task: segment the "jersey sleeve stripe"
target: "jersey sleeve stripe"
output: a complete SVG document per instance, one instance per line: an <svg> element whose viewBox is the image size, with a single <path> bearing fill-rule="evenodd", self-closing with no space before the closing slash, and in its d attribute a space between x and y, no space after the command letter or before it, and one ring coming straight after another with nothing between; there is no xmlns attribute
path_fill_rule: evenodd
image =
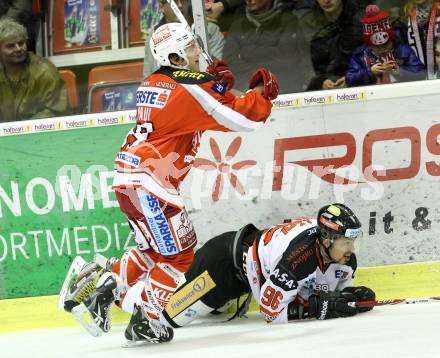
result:
<svg viewBox="0 0 440 358"><path fill-rule="evenodd" d="M265 124L262 122L252 121L242 114L229 107L222 104L198 85L193 85L181 84L198 102L207 113L211 116L221 125L233 131L252 131L260 128Z"/></svg>

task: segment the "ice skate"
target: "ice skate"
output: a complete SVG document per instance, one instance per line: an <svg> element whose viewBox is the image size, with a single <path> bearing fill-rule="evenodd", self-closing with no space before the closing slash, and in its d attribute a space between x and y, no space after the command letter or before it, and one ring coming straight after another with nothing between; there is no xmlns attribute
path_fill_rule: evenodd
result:
<svg viewBox="0 0 440 358"><path fill-rule="evenodd" d="M58 298L58 307L67 311L67 312L71 312L73 308L81 303L85 297L95 290L97 283L99 279L105 271L111 271L111 267L116 259L112 258L108 259L101 255L97 254L94 261L90 263L86 262L81 256L77 256L73 261L66 276Z"/></svg>
<svg viewBox="0 0 440 358"><path fill-rule="evenodd" d="M158 319L154 319L147 317L139 306L135 305L134 311L129 323L125 331L125 337L127 340L125 347L131 347L141 343L149 342L150 343L165 343L171 341L173 338L173 329L160 323Z"/></svg>
<svg viewBox="0 0 440 358"><path fill-rule="evenodd" d="M58 303L59 308L66 310L67 312L71 312L73 308L79 305L85 297L95 290L96 285L104 270L95 263L88 263L78 256L73 262L66 277L61 291L59 296Z"/></svg>
<svg viewBox="0 0 440 358"><path fill-rule="evenodd" d="M120 293L120 285L116 274L109 272L104 272L97 282L95 290L85 297L81 303L72 309L72 313L75 317L88 332L94 336L98 336L109 331L111 327L111 305L115 300L119 299ZM87 318L91 316L92 320Z"/></svg>

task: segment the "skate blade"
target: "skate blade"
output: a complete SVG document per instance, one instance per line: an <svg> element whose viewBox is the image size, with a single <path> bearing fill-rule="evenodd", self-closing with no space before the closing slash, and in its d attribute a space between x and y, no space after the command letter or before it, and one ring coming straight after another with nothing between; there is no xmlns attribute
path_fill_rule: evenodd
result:
<svg viewBox="0 0 440 358"><path fill-rule="evenodd" d="M105 269L107 268L107 264L109 260L108 258L98 253L96 253L93 261L99 265L100 267Z"/></svg>
<svg viewBox="0 0 440 358"><path fill-rule="evenodd" d="M97 324L92 318L90 313L84 304L85 303L82 303L72 309L72 313L75 318L86 330L90 334L95 337L99 337L101 336L103 332Z"/></svg>
<svg viewBox="0 0 440 358"><path fill-rule="evenodd" d="M127 340L126 342L122 344L122 348L132 348L141 347L143 346L155 344L155 343L148 341L137 341Z"/></svg>
<svg viewBox="0 0 440 358"><path fill-rule="evenodd" d="M78 276L81 271L87 264L87 263L81 256L77 256L73 261L66 276L61 290L57 302L57 306L60 310L64 310L64 303L69 289L74 279Z"/></svg>

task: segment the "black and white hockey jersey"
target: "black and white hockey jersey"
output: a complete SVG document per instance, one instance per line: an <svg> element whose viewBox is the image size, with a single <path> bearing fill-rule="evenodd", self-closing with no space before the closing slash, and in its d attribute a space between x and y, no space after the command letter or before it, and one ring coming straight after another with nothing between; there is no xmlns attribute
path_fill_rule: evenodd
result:
<svg viewBox="0 0 440 358"><path fill-rule="evenodd" d="M319 230L315 219L304 217L266 229L249 249L245 260L246 273L252 292L260 307L260 312L268 322L283 323L288 321L287 306L296 299L307 301L310 295L318 291L340 291L347 287L352 285L355 270L357 265L354 253L347 264L331 263L325 264L320 251L319 240Z"/></svg>

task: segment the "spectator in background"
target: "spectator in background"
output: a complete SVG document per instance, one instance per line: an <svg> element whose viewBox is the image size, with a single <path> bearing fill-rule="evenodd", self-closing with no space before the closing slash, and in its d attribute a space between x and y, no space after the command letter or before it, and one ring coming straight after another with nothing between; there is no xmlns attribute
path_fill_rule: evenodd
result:
<svg viewBox="0 0 440 358"><path fill-rule="evenodd" d="M218 25L211 21L207 21L207 38L209 53L213 59L222 59L223 55L223 50L225 42L224 36L220 31ZM146 36L145 45L144 69L143 73L144 77L148 76L159 68L159 66L152 56L149 46L149 42L152 34L151 33ZM158 24L156 28L164 24L172 22L179 22L176 16L170 6L166 1L160 1L160 10L163 14L162 20ZM192 22L190 0L177 0L176 4L190 25Z"/></svg>
<svg viewBox="0 0 440 358"><path fill-rule="evenodd" d="M50 117L66 114L68 107L67 93L64 82L60 77L57 68L49 61L28 51L26 43L27 35L26 29L20 24L9 18L1 18L0 23L0 122Z"/></svg>
<svg viewBox="0 0 440 358"><path fill-rule="evenodd" d="M363 26L363 38L365 45L355 50L345 77L347 86L354 86L387 83L423 79L424 76L423 65L412 50L408 45L395 42L395 34L390 22L390 17L389 13L380 10L378 6L374 5L368 5L366 11L365 17L360 20Z"/></svg>
<svg viewBox="0 0 440 358"><path fill-rule="evenodd" d="M341 88L345 87L345 76L353 50L362 44L362 27L359 21L363 15L366 5L372 2L368 0L316 0L315 6L303 15L300 20L300 24L305 34L308 43L310 43L310 50L312 63L315 74L308 86L307 90L315 90Z"/></svg>
<svg viewBox="0 0 440 358"><path fill-rule="evenodd" d="M409 0L401 10L400 22L396 25L400 28L401 41L409 45L417 55L420 60L424 65L427 73L427 79L436 79L435 68L434 48L436 39L440 37L440 19L439 4L438 0Z"/></svg>
<svg viewBox="0 0 440 358"><path fill-rule="evenodd" d="M436 71L436 78L439 79L440 79L440 39L437 39L435 49L435 53Z"/></svg>
<svg viewBox="0 0 440 358"><path fill-rule="evenodd" d="M269 66L274 74L279 78L280 88L281 93L291 93L301 91L305 88L305 74L309 71L310 61L304 48L304 40L298 25L298 19L278 0L246 0L245 16L236 15L226 38L224 53L224 59L229 65L236 78L236 89L242 89L247 88L247 79L259 66Z"/></svg>
<svg viewBox="0 0 440 358"><path fill-rule="evenodd" d="M284 0L284 2L288 8L291 8L294 12L295 14L298 13L304 12L310 9L314 6L315 2L315 0Z"/></svg>
<svg viewBox="0 0 440 358"><path fill-rule="evenodd" d="M206 9L206 13L210 21L217 22L222 32L227 32L235 16L245 16L246 0L222 0L216 1L206 0L205 3ZM293 10L294 14L298 16L300 14L313 6L315 0L282 0L283 3L286 9Z"/></svg>
<svg viewBox="0 0 440 358"><path fill-rule="evenodd" d="M28 35L28 50L35 52L36 30L36 20L33 14L32 9L32 0L0 0L0 18L7 17L11 18L26 27Z"/></svg>
<svg viewBox="0 0 440 358"><path fill-rule="evenodd" d="M400 34L400 23L402 15L402 9L404 8L405 4L408 0L376 0L374 3L381 9L389 13L390 15L390 22L393 27L395 31L395 36L397 41L401 43Z"/></svg>
<svg viewBox="0 0 440 358"><path fill-rule="evenodd" d="M206 13L208 20L217 23L220 28L221 32L227 32L229 29L236 15L237 16L241 16L245 14L245 0L223 0L217 1L205 0L205 7Z"/></svg>
<svg viewBox="0 0 440 358"><path fill-rule="evenodd" d="M388 12L392 11L393 8L402 8L405 4L407 0L378 0L374 2L382 9Z"/></svg>
<svg viewBox="0 0 440 358"><path fill-rule="evenodd" d="M399 7L399 8L403 7L408 0L376 0L375 2L377 6L378 6L382 9L386 9L387 10L391 9L395 7Z"/></svg>

